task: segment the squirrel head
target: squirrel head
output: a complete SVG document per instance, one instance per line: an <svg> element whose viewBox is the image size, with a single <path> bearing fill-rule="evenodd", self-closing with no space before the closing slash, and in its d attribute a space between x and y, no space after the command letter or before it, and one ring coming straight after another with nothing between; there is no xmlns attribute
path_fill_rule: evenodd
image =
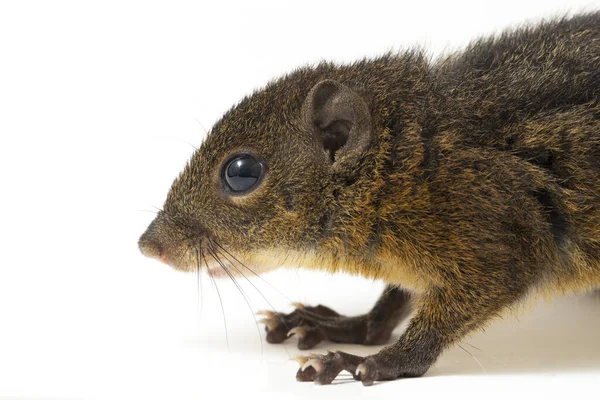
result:
<svg viewBox="0 0 600 400"><path fill-rule="evenodd" d="M280 265L292 254L288 262L301 263L303 258L320 253L326 240L330 251L337 254L341 231L357 231L345 218L365 207L366 184L374 179L369 173L378 138L375 133L383 129L377 108L376 81L370 82L361 75L362 69L355 67L343 69L331 64L322 64L317 67L301 69L274 82L244 99L225 114L214 126L173 184L162 209L139 240L139 247L144 255L156 258L179 270L194 271L205 266L217 275L224 275L226 267L233 275L246 266L259 274ZM385 79L385 62L379 68L378 80Z"/></svg>

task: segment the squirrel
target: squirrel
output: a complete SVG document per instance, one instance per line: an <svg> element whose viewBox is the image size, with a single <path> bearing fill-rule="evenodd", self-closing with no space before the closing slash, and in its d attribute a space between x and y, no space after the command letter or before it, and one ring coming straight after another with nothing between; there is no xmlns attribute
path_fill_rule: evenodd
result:
<svg viewBox="0 0 600 400"><path fill-rule="evenodd" d="M329 272L340 271L386 282L386 289L371 311L361 316L343 316L324 306L309 307L301 304L290 314L264 311L268 342L279 343L291 335L299 336L298 348L307 350L323 340L369 345L386 343L399 322L412 315L400 340L365 358L341 352L298 357L297 380L328 384L344 369L366 386L376 381L424 375L442 352L529 295L583 293L600 288L600 10L521 26L473 42L462 51L432 59L420 48L344 64L326 62L300 68L267 84L232 107L215 125L174 182L161 209L138 242L142 253L184 271L208 270L213 276L260 274L286 263Z"/></svg>

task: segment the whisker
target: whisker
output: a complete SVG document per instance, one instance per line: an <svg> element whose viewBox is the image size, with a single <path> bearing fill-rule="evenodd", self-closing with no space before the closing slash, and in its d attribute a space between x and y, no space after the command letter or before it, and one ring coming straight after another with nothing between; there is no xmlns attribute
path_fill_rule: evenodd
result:
<svg viewBox="0 0 600 400"><path fill-rule="evenodd" d="M157 214L160 212L158 211L142 209L138 209L134 211L141 212L147 212L155 214Z"/></svg>
<svg viewBox="0 0 600 400"><path fill-rule="evenodd" d="M293 300L292 300L279 290L255 272L250 268L240 261L216 241L212 241L212 242L231 257L238 263L257 277L266 284L276 291L290 302L293 303Z"/></svg>
<svg viewBox="0 0 600 400"><path fill-rule="evenodd" d="M235 266L225 255L216 248L212 247L214 241L210 241L209 245L214 253L217 254L217 252L223 256L240 275L251 285L261 296L269 305L277 317L287 330L291 329L286 323L283 317L280 316L273 306L269 301L255 285L250 281L248 277L244 275L242 271ZM283 348L290 358L291 356L284 343ZM216 261L225 269L222 263L218 260ZM235 281L237 280L231 275L229 276ZM261 358L262 356L262 340L261 342ZM257 324L258 327L258 321ZM259 335L260 338L260 332Z"/></svg>
<svg viewBox="0 0 600 400"><path fill-rule="evenodd" d="M207 248L208 253L219 265L232 279L241 292L245 293L235 278L221 260L216 252L211 248Z"/></svg>
<svg viewBox="0 0 600 400"><path fill-rule="evenodd" d="M244 275L242 271L233 264L230 259L217 249L212 248L214 252L219 254L228 261L229 261L232 267L250 284L261 296L270 307L275 311L275 309L271 303L269 301L257 287L250 281L248 277Z"/></svg>
<svg viewBox="0 0 600 400"><path fill-rule="evenodd" d="M199 119L196 119L197 123L200 125L203 130L206 136L207 134L208 136L208 132L205 127L200 121Z"/></svg>
<svg viewBox="0 0 600 400"><path fill-rule="evenodd" d="M465 342L464 344L465 344L479 351L505 367L508 366L503 362L501 361L497 358L492 355L473 345Z"/></svg>
<svg viewBox="0 0 600 400"><path fill-rule="evenodd" d="M194 227L187 224L178 217L173 215L162 209L155 206L153 207L158 210L158 213L160 213L164 214L167 218L169 223L175 224L177 226L183 228L188 231L191 231L192 233L186 236L185 239L190 239L188 238L192 237L196 235L193 233L196 229Z"/></svg>
<svg viewBox="0 0 600 400"><path fill-rule="evenodd" d="M198 256L198 252L196 249L197 275L197 283L198 295L197 304L199 304L199 321L201 321L203 312L203 304L201 279L201 275L200 260Z"/></svg>
<svg viewBox="0 0 600 400"><path fill-rule="evenodd" d="M197 152L198 148L189 142L184 140L181 140L185 143L190 146L195 150L196 150Z"/></svg>
<svg viewBox="0 0 600 400"><path fill-rule="evenodd" d="M468 351L463 347L459 344L458 345L459 347L473 358L481 368L484 373L487 372L483 365L481 363L473 354Z"/></svg>
<svg viewBox="0 0 600 400"><path fill-rule="evenodd" d="M200 318L201 318L203 314L204 302L203 290L202 279L203 271L199 268L198 271L198 283L200 299Z"/></svg>
<svg viewBox="0 0 600 400"><path fill-rule="evenodd" d="M151 206L157 210L157 212L164 212L164 210L162 208L154 206Z"/></svg>
<svg viewBox="0 0 600 400"><path fill-rule="evenodd" d="M187 245L185 250L179 259L178 264L181 264L181 262L187 253L190 249L191 246Z"/></svg>
<svg viewBox="0 0 600 400"><path fill-rule="evenodd" d="M194 230L194 227L186 224L181 218L171 214L165 210L161 208L154 206L153 207L158 211L156 212L161 213L168 217L168 222L172 223L188 230Z"/></svg>
<svg viewBox="0 0 600 400"><path fill-rule="evenodd" d="M229 352L229 344L227 330L227 326L224 309L222 300L216 281L212 275L209 269L207 267L208 274L211 279L214 286L217 292L222 312L225 331L226 341ZM204 252L201 252L202 257L206 265L208 266L208 263L205 257Z"/></svg>
<svg viewBox="0 0 600 400"><path fill-rule="evenodd" d="M213 258L221 267L226 274L227 274L238 290L242 296L250 311L252 317L255 322L256 327L260 345L261 349L261 362L264 356L264 350L263 346L262 337L260 333L260 328L258 323L254 317L255 312L251 305L246 293L245 293L243 289L239 283L218 257L211 249L207 249L209 253Z"/></svg>

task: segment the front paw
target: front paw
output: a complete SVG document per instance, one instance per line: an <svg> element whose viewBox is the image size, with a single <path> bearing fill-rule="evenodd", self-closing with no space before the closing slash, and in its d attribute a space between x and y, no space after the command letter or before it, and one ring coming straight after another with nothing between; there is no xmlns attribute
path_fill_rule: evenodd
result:
<svg viewBox="0 0 600 400"><path fill-rule="evenodd" d="M430 365L421 365L417 363L402 362L405 357L390 357L380 353L367 357L362 357L338 351L321 355L313 354L306 356L299 356L293 359L301 364L296 376L297 381L313 381L318 384L330 384L338 375L343 370L347 371L357 380L361 381L364 386L370 386L376 381L393 380L402 377L415 377L423 375L428 369Z"/></svg>
<svg viewBox="0 0 600 400"><path fill-rule="evenodd" d="M383 352L365 358L357 367L354 373L355 378L362 381L364 386L371 386L375 381L394 380L400 378L417 377L422 376L429 368L430 364L428 362L426 365L418 362L408 362L405 357L390 357Z"/></svg>
<svg viewBox="0 0 600 400"><path fill-rule="evenodd" d="M298 337L298 349L305 350L312 348L322 341L327 339L326 329L323 325L324 321L333 319L340 316L336 312L324 306L311 307L303 305L299 303L293 303L296 308L293 312L287 314L270 311L260 311L259 314L265 317L258 322L265 324L265 329L267 333L266 338L267 342L272 343L281 343L289 337L294 336Z"/></svg>
<svg viewBox="0 0 600 400"><path fill-rule="evenodd" d="M357 379L355 372L358 366L365 358L357 356L339 351L337 352L329 352L323 355L313 354L306 356L301 356L294 358L301 365L296 375L296 380L304 382L309 381L313 381L318 384L330 384L338 375L343 370L348 371Z"/></svg>

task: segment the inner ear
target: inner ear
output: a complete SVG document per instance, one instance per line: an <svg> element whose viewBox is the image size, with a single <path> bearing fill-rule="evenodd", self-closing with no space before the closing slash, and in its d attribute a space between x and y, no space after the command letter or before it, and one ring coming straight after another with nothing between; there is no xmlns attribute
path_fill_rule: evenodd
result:
<svg viewBox="0 0 600 400"><path fill-rule="evenodd" d="M366 103L361 96L346 86L333 80L325 80L320 82L311 89L304 104L302 112L304 121L313 132L316 140L328 154L331 163L335 163L341 160L348 162L355 162L362 156L367 149L371 139L370 128L370 114Z"/></svg>
<svg viewBox="0 0 600 400"><path fill-rule="evenodd" d="M336 153L341 147L345 145L348 139L352 124L347 121L339 120L331 123L327 126L321 128L318 134L323 136L321 139L324 150L328 152L330 161L334 162Z"/></svg>

